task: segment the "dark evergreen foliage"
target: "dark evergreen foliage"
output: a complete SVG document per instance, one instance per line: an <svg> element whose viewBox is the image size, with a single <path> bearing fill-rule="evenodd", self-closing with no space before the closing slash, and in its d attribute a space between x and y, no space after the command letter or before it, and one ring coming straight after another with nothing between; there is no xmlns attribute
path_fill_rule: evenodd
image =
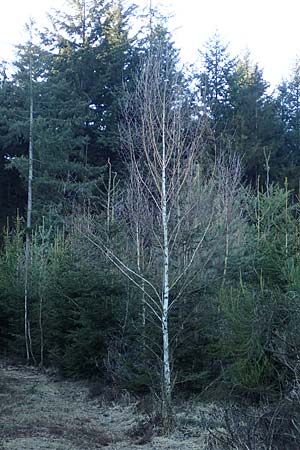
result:
<svg viewBox="0 0 300 450"><path fill-rule="evenodd" d="M59 11L52 17L49 29L37 33L33 41L19 46L13 74L7 77L4 64L0 72L0 227L7 226L2 234L0 261L0 349L3 354L25 358L23 328L25 211L29 131L29 57L32 53L34 90L34 225L32 229L29 286L30 356L33 363L58 367L65 376L100 379L141 394L159 388L161 370L161 333L153 310L145 308L143 293L111 264L110 249L116 252L130 269L139 257L142 262L139 274L153 280L161 269L158 254L158 241L143 229L137 231L128 218L130 214L146 214L134 191L129 193L128 167L121 150L122 132L120 107L137 95L135 79L149 56L160 59L176 79L187 108L181 123L186 146L194 127L200 123L203 136L199 142L199 157L189 176L198 176L195 192L199 197L204 218L215 212L207 232L201 235L201 224L190 224L180 243L172 248L172 271L180 274L189 242L191 252L203 238L199 252L193 256L195 267L182 293L180 284L171 291L170 330L175 392L191 393L217 387L253 399L274 399L299 387L300 253L299 181L300 145L300 80L298 63L291 77L271 93L262 71L247 54L241 58L232 57L219 35L212 36L203 53L203 67L189 80L180 67L179 53L163 20L153 15L143 36L131 38L130 27L135 8L127 8L119 1L78 0L69 2L72 7L67 14ZM139 111L128 109L126 138L138 143L151 141L152 136L141 136ZM85 231L91 228L108 247L101 251L90 243ZM243 182L229 183L235 176L233 168L237 155L241 158ZM183 204L177 203L179 223L174 229L178 236L185 223ZM207 173L212 181L202 198ZM148 215L144 220L150 228L153 221ZM172 96L172 110L176 111L176 97ZM154 215L161 205L157 204L151 209ZM153 120L160 129L160 117ZM162 68L161 83L166 81ZM180 301L171 302L180 293Z"/></svg>

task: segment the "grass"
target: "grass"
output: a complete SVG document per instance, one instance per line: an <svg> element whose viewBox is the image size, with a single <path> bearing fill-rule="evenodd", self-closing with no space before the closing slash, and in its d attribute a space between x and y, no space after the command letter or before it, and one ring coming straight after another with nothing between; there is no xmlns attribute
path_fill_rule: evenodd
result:
<svg viewBox="0 0 300 450"><path fill-rule="evenodd" d="M91 450L104 448L108 450L133 450L139 448L146 450L206 450L206 439L207 433L204 416L208 414L203 405L189 404L176 405L176 421L178 425L171 436L165 437L159 435L159 428L155 422L149 422L149 416L141 412L136 401L130 400L128 393L105 393L101 386L90 387L85 384L53 379L33 368L3 365L0 372L0 450Z"/></svg>

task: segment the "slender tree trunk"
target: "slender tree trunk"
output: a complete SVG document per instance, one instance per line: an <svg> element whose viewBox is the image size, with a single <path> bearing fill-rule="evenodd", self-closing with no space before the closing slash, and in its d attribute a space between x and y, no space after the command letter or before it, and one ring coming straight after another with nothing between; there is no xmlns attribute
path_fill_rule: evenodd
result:
<svg viewBox="0 0 300 450"><path fill-rule="evenodd" d="M228 267L229 251L229 229L228 210L228 203L225 208L225 215L226 213L225 220L225 250L224 265L223 274L222 287L226 286L225 285L227 272ZM227 198L226 201L227 203Z"/></svg>
<svg viewBox="0 0 300 450"><path fill-rule="evenodd" d="M285 192L286 196L285 201L285 223L286 227L285 238L285 250L286 258L288 255L288 230L288 196L289 198L288 191L288 180L286 176L285 181Z"/></svg>
<svg viewBox="0 0 300 450"><path fill-rule="evenodd" d="M111 167L110 158L108 158L108 168L109 170L108 175L108 179L107 198L107 230L109 233L110 229L111 213L111 196L112 178L112 174Z"/></svg>
<svg viewBox="0 0 300 450"><path fill-rule="evenodd" d="M137 266L138 272L141 276L142 272L142 260L141 262L142 257L141 252L142 246L140 234L139 224L140 223L136 222L136 242L137 262ZM143 336L143 341L145 337L144 334L146 321L145 300L145 284L143 280L142 281L141 285L142 291L142 296L141 300L142 310L142 316Z"/></svg>
<svg viewBox="0 0 300 450"><path fill-rule="evenodd" d="M42 251L39 272L39 319L40 341L40 367L43 368L44 364L44 341L43 320L43 304L44 298L45 278L45 274L46 266L44 250L45 246L45 238L44 240L45 232L44 218L43 216L42 239L42 246L43 250Z"/></svg>
<svg viewBox="0 0 300 450"><path fill-rule="evenodd" d="M39 318L40 337L40 367L43 368L44 364L44 342L43 323L43 297L42 293L40 293Z"/></svg>
<svg viewBox="0 0 300 450"><path fill-rule="evenodd" d="M259 242L260 240L261 223L260 208L260 190L259 192L260 186L260 177L258 174L257 181L257 212L256 210L257 215L256 220L257 218L257 236Z"/></svg>
<svg viewBox="0 0 300 450"><path fill-rule="evenodd" d="M29 72L30 80L30 106L29 139L28 169L28 186L27 209L26 237L25 250L25 272L24 295L24 328L26 352L26 357L28 363L30 359L30 351L31 345L29 320L28 311L28 289L29 279L30 257L31 230L32 224L32 191L33 169L33 97L32 74L32 50L30 47L30 74Z"/></svg>
<svg viewBox="0 0 300 450"><path fill-rule="evenodd" d="M171 424L171 418L172 414L171 407L171 373L170 364L169 341L168 315L169 313L169 251L168 228L167 196L166 161L165 123L165 110L163 110L163 116L162 155L162 182L161 189L162 211L163 244L163 297L162 320L163 354L163 412L162 410L165 428L169 428Z"/></svg>

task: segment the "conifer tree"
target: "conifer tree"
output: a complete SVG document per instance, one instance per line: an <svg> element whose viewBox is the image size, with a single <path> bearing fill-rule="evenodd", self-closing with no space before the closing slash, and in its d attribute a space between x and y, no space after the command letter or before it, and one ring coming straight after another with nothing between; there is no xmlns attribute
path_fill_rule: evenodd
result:
<svg viewBox="0 0 300 450"><path fill-rule="evenodd" d="M82 132L86 137L85 153L87 160L93 164L102 165L107 162L108 156L112 162L121 158L118 152L118 143L117 132L119 93L122 88L122 83L128 81L133 70L134 58L134 50L128 35L129 26L128 21L132 13L132 8L125 9L120 1L111 3L105 0L99 1L91 0L69 1L72 8L70 14L57 13L52 19L53 29L51 33L51 45L55 47L58 53L55 63L55 72L69 83L72 90L86 105L89 115L84 123Z"/></svg>
<svg viewBox="0 0 300 450"><path fill-rule="evenodd" d="M17 170L6 170L7 166L14 156L19 156L26 153L24 136L25 108L26 101L25 94L21 87L16 85L13 80L6 75L4 65L0 85L0 225L1 227L7 224L7 218L15 219L17 208L22 215L25 209L26 197L25 187Z"/></svg>
<svg viewBox="0 0 300 450"><path fill-rule="evenodd" d="M52 19L52 30L47 29L42 33L36 33L34 41L32 66L35 85L34 99L35 107L35 182L33 188L35 192L35 212L46 215L50 210L53 218L70 213L75 204L87 202L96 203L94 193L99 189L97 185L102 176L103 168L109 158L112 164L121 170L120 156L117 132L119 93L123 83L130 80L134 55L133 47L128 37L128 21L133 9L125 10L120 2L86 1L70 1L73 9L69 15L59 12ZM26 46L19 45L15 67L16 71L9 86L14 90L16 100L18 94L18 114L13 114L12 120L6 120L3 124L2 142L3 148L7 148L11 164L26 180L26 150L29 142L28 127L28 77L29 63ZM12 112L3 104L3 117L10 117ZM16 142L20 142L20 149L16 147ZM6 88L0 93L8 92ZM10 141L14 144L10 149Z"/></svg>
<svg viewBox="0 0 300 450"><path fill-rule="evenodd" d="M231 126L232 140L232 149L242 157L247 179L255 185L257 176L265 178L268 171L267 164L272 166L277 153L278 146L278 142L280 138L279 126L276 116L275 104L270 94L268 94L268 83L264 80L262 70L255 64L251 60L249 52L246 52L243 58L238 59L235 70L231 79L229 100L233 111L233 118Z"/></svg>
<svg viewBox="0 0 300 450"><path fill-rule="evenodd" d="M227 136L230 129L232 118L232 108L230 102L230 87L233 74L235 69L236 61L230 54L228 50L228 45L223 43L219 34L215 33L206 44L205 49L201 54L203 61L203 69L196 77L197 86L200 92L204 110L209 119L211 128L214 134L215 144L219 149L223 144L227 145Z"/></svg>
<svg viewBox="0 0 300 450"><path fill-rule="evenodd" d="M297 61L289 78L281 83L278 88L277 103L277 113L281 125L282 137L280 149L277 162L277 177L282 180L285 176L288 176L290 186L298 189L299 179L300 151L300 63Z"/></svg>

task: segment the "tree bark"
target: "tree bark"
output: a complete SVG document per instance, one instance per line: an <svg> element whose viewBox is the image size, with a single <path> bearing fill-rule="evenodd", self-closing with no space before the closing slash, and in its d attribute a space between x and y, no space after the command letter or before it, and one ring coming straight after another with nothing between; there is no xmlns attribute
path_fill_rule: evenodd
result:
<svg viewBox="0 0 300 450"><path fill-rule="evenodd" d="M171 407L171 375L170 364L169 341L169 329L168 325L169 305L169 250L168 227L167 195L166 158L165 114L165 102L164 100L162 115L162 172L161 176L162 182L161 188L162 202L161 214L162 218L163 238L163 265L164 269L163 274L163 295L162 322L163 350L163 419L165 428L169 428L171 423L171 418L172 414Z"/></svg>
<svg viewBox="0 0 300 450"><path fill-rule="evenodd" d="M30 42L30 56L29 54L30 62L29 72L30 96L29 139L28 166L28 185L27 208L26 234L25 253L25 272L24 295L24 327L26 354L27 363L30 359L30 344L31 340L29 335L30 331L28 309L28 289L29 279L30 257L31 230L32 226L32 192L33 170L33 93L32 70L32 45Z"/></svg>

